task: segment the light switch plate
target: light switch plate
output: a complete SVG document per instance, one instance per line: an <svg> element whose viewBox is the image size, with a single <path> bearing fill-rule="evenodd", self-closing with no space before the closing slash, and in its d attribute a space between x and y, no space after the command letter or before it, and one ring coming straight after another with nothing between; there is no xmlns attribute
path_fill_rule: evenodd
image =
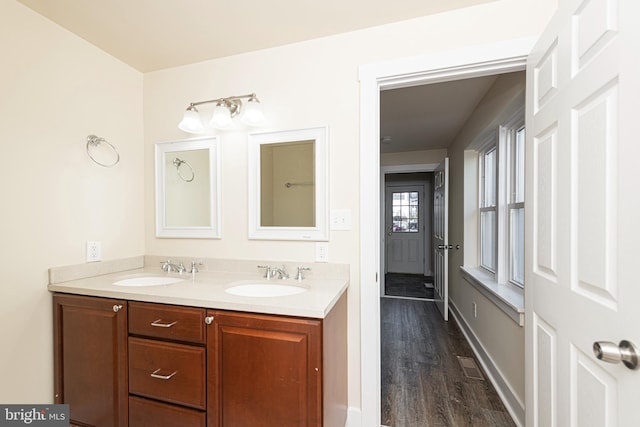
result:
<svg viewBox="0 0 640 427"><path fill-rule="evenodd" d="M330 211L330 230L351 230L351 209L335 209Z"/></svg>

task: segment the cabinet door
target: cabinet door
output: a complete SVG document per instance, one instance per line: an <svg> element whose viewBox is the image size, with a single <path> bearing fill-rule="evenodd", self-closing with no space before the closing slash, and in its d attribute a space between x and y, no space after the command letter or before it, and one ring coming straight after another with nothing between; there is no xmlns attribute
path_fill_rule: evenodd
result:
<svg viewBox="0 0 640 427"><path fill-rule="evenodd" d="M322 397L321 340L322 334L320 321L241 313L221 312L208 312L214 319L208 330L208 427L320 427L322 423Z"/></svg>
<svg viewBox="0 0 640 427"><path fill-rule="evenodd" d="M127 408L128 388L127 381L127 324L126 301L82 296L55 294L53 298L54 310L54 361L55 403L65 403L70 405L70 422L88 426L119 427L127 426L128 413Z"/></svg>

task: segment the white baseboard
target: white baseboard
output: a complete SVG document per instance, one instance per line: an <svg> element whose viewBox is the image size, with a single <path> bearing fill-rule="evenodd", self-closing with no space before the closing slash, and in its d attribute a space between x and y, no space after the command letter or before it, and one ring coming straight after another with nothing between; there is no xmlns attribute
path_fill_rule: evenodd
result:
<svg viewBox="0 0 640 427"><path fill-rule="evenodd" d="M524 405L515 394L508 383L504 378L500 371L484 348L455 305L449 300L449 306L452 316L460 328L488 377L513 420L518 427L524 426L525 422L525 410Z"/></svg>

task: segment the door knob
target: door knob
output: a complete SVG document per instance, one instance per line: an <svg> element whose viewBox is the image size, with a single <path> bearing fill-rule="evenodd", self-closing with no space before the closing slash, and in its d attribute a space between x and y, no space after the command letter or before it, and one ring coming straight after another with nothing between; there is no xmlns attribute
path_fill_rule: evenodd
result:
<svg viewBox="0 0 640 427"><path fill-rule="evenodd" d="M638 368L638 351L635 345L628 341L623 340L617 345L612 342L594 342L593 347L593 351L596 358L605 362L617 364L621 362L629 369L634 370Z"/></svg>

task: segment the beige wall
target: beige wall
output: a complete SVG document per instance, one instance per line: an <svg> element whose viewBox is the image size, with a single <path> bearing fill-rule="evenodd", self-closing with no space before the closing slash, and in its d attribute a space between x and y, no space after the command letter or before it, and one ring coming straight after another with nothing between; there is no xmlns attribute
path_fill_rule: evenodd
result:
<svg viewBox="0 0 640 427"><path fill-rule="evenodd" d="M475 236L467 236L463 232L468 215L464 210L464 151L482 135L489 131L493 131L513 113L515 108L522 107L525 101L525 89L524 72L505 75L498 77L478 106L449 149L450 164L449 241L452 245L463 244L464 251L450 251L449 256L449 289L451 302L455 305L518 398L524 403L524 328L519 326L515 322L480 293L461 276L459 267L464 264L473 267L477 266L476 257L472 257L476 241ZM477 194L477 184L473 183L467 193ZM474 318L472 304L477 303L477 317Z"/></svg>
<svg viewBox="0 0 640 427"><path fill-rule="evenodd" d="M447 155L447 149L432 149L434 150L413 151L409 152L391 153L385 153L380 155L380 165L382 166L417 165L436 164L440 164Z"/></svg>
<svg viewBox="0 0 640 427"><path fill-rule="evenodd" d="M2 279L0 283L1 367L0 403L50 403L53 398L53 363L51 295L46 289L48 267L82 263L85 259L86 240L101 240L104 259L134 256L144 253L142 108L142 75L106 54L14 1L1 1L0 6L0 51L3 55L0 71L0 140L2 151L0 174L2 181L0 220L0 259L2 263ZM117 166L107 169L92 163L84 150L88 134L100 135L117 146L122 159Z"/></svg>
<svg viewBox="0 0 640 427"><path fill-rule="evenodd" d="M353 230L331 232L329 256L331 262L351 264L351 282L349 301L349 406L360 407L360 300L358 219L359 215L359 95L358 70L360 65L461 47L535 35L541 31L555 7L555 0L502 0L475 7L351 33L174 68L145 74L145 145L146 249L149 254L177 254L235 258L309 261L315 259L313 242L251 241L247 239L247 130L221 132L223 239L215 241L202 240L156 239L153 232L153 190L152 155L154 142L189 137L176 127L189 102L256 91L270 120L269 130L296 129L329 125L329 145L330 209L351 209Z"/></svg>

